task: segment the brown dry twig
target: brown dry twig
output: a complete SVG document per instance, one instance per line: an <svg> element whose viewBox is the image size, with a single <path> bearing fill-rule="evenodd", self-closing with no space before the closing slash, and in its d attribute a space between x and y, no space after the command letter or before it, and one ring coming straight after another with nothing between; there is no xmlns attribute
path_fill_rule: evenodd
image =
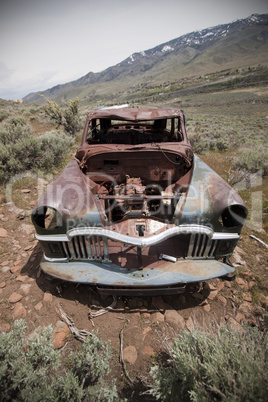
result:
<svg viewBox="0 0 268 402"><path fill-rule="evenodd" d="M89 314L89 318L91 319L102 315L106 313L114 308L115 308L116 304L117 304L117 300L116 296L113 296L113 301L111 305L101 309L95 312L90 311ZM96 306L91 306L94 307Z"/></svg>
<svg viewBox="0 0 268 402"><path fill-rule="evenodd" d="M125 327L126 323L127 323L131 322L129 320L125 318L117 317L117 319L120 319L124 321L124 325L119 334L120 344L120 356L119 360L121 364L122 362L122 366L124 374L129 382L132 384L135 382L130 378L130 377L127 371L125 363L123 357L123 331Z"/></svg>
<svg viewBox="0 0 268 402"><path fill-rule="evenodd" d="M61 319L65 321L69 328L71 333L79 340L82 342L84 342L87 336L92 336L92 335L89 331L85 330L80 330L75 327L74 323L71 319L63 310L59 304L57 313L61 318Z"/></svg>

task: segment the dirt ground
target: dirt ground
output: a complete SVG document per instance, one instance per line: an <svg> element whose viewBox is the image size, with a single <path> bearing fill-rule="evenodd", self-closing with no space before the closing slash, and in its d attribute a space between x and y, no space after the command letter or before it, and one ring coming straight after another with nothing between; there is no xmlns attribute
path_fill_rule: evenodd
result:
<svg viewBox="0 0 268 402"><path fill-rule="evenodd" d="M117 385L129 400L142 400L138 393L143 390L143 384L157 353L166 349L181 329L206 328L218 324L228 323L240 329L243 322L257 327L263 325L263 317L268 306L268 300L259 285L261 275L256 266L260 267L264 273L268 250L256 241L248 239L250 235L244 234L232 258L237 267L237 278L230 282L217 279L204 283L188 285L184 294L164 297L118 297L113 300L112 296L99 295L93 287L64 282L50 278L42 273L39 265L42 254L40 247L34 237L34 229L30 221L29 211L37 199L37 188L27 188L17 190L28 207L26 213L17 209L2 196L0 206L0 239L1 245L0 268L0 331L9 331L14 320L21 317L26 320L29 335L37 327L51 324L56 331L60 327L59 322L64 320L59 313L59 307L65 312L78 330L96 331L101 339L111 342L113 355L111 376L117 379ZM79 348L80 343L73 336L67 335L65 330L65 336L59 341L64 350ZM115 306L101 315L94 317L102 309L111 305ZM248 256L248 242L254 247ZM122 353L123 360L119 360Z"/></svg>

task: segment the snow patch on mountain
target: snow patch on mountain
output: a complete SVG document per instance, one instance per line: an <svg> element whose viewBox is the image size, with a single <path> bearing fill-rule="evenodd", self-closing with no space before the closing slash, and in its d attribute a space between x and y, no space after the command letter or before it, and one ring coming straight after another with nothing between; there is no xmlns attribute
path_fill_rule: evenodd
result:
<svg viewBox="0 0 268 402"><path fill-rule="evenodd" d="M165 52L174 51L174 48L170 47L172 46L166 45L162 48L162 52Z"/></svg>

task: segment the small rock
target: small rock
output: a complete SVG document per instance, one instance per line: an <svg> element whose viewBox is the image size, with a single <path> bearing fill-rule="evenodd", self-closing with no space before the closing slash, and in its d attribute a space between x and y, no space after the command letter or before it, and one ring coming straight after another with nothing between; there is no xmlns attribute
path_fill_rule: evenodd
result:
<svg viewBox="0 0 268 402"><path fill-rule="evenodd" d="M208 296L209 301L210 300L214 300L218 293L218 291L216 290L212 290Z"/></svg>
<svg viewBox="0 0 268 402"><path fill-rule="evenodd" d="M262 260L262 255L258 254L257 253L255 257L257 261L257 262L261 262Z"/></svg>
<svg viewBox="0 0 268 402"><path fill-rule="evenodd" d="M23 318L25 318L27 314L27 312L25 308L22 304L22 303L19 302L15 304L12 315L14 319Z"/></svg>
<svg viewBox="0 0 268 402"><path fill-rule="evenodd" d="M29 278L27 276L23 276L19 274L16 278L15 280L20 282L24 282Z"/></svg>
<svg viewBox="0 0 268 402"><path fill-rule="evenodd" d="M16 218L17 216L17 220L18 219L22 220L25 219L26 215L26 212L24 210L20 210L17 214Z"/></svg>
<svg viewBox="0 0 268 402"><path fill-rule="evenodd" d="M207 304L203 306L203 310L206 312L208 312L212 309L211 308L210 304Z"/></svg>
<svg viewBox="0 0 268 402"><path fill-rule="evenodd" d="M268 297L266 296L265 298L265 296L261 298L261 303L263 307L267 309L268 307Z"/></svg>
<svg viewBox="0 0 268 402"><path fill-rule="evenodd" d="M185 328L185 323L184 319L177 311L173 310L167 310L165 313L165 321L174 328L183 329Z"/></svg>
<svg viewBox="0 0 268 402"><path fill-rule="evenodd" d="M249 303L245 301L240 305L238 310L241 311L241 312L246 314L250 312L252 308L252 305Z"/></svg>
<svg viewBox="0 0 268 402"><path fill-rule="evenodd" d="M40 311L42 309L43 305L41 301L37 303L34 307L34 308L36 311Z"/></svg>
<svg viewBox="0 0 268 402"><path fill-rule="evenodd" d="M237 330L241 333L243 334L244 333L244 329L243 328L233 317L229 317L228 319L228 323L232 328Z"/></svg>
<svg viewBox="0 0 268 402"><path fill-rule="evenodd" d="M23 249L25 250L23 251L28 251L33 249L34 247L34 245L29 245Z"/></svg>
<svg viewBox="0 0 268 402"><path fill-rule="evenodd" d="M252 297L250 293L243 293L243 297L245 301L250 302L252 302Z"/></svg>
<svg viewBox="0 0 268 402"><path fill-rule="evenodd" d="M219 293L224 287L224 282L220 282L217 286L216 288Z"/></svg>
<svg viewBox="0 0 268 402"><path fill-rule="evenodd" d="M8 259L7 261L3 261L0 265L1 266L5 266L9 264L9 263Z"/></svg>
<svg viewBox="0 0 268 402"><path fill-rule="evenodd" d="M22 268L22 267L21 265L17 265L10 268L11 273L15 274L20 272Z"/></svg>
<svg viewBox="0 0 268 402"><path fill-rule="evenodd" d="M5 238L8 237L8 233L6 229L2 228L0 228L0 236L1 238Z"/></svg>
<svg viewBox="0 0 268 402"><path fill-rule="evenodd" d="M23 296L22 295L15 292L14 292L9 296L8 301L11 303L16 303L21 300Z"/></svg>
<svg viewBox="0 0 268 402"><path fill-rule="evenodd" d="M211 284L208 284L210 292L211 291L216 290L216 288L213 284L209 283Z"/></svg>
<svg viewBox="0 0 268 402"><path fill-rule="evenodd" d="M6 282L1 282L0 284L0 288L2 288L6 287Z"/></svg>
<svg viewBox="0 0 268 402"><path fill-rule="evenodd" d="M238 312L235 317L235 320L240 324L242 323L240 322L245 322L246 320L245 315L240 312Z"/></svg>
<svg viewBox="0 0 268 402"><path fill-rule="evenodd" d="M163 314L159 312L158 312L151 314L151 320L153 324L157 324L162 323L164 322L165 318Z"/></svg>
<svg viewBox="0 0 268 402"><path fill-rule="evenodd" d="M149 357L152 357L155 353L154 349L150 346L147 346L143 349L142 354Z"/></svg>
<svg viewBox="0 0 268 402"><path fill-rule="evenodd" d="M70 331L68 326L66 325L68 324L63 323L63 325L57 328L53 335L53 345L55 349L58 349L62 347L66 342L68 334L69 336Z"/></svg>
<svg viewBox="0 0 268 402"><path fill-rule="evenodd" d="M242 276L246 278L251 279L253 277L253 273L251 271L247 270L243 271L239 274Z"/></svg>
<svg viewBox="0 0 268 402"><path fill-rule="evenodd" d="M146 319L149 319L151 316L151 314L147 312L143 312L145 313L142 313L142 317Z"/></svg>
<svg viewBox="0 0 268 402"><path fill-rule="evenodd" d="M223 305L226 306L227 305L227 301L226 298L221 295L219 297L218 295L218 300L220 300Z"/></svg>
<svg viewBox="0 0 268 402"><path fill-rule="evenodd" d="M233 253L232 257L233 257L236 263L240 264L245 266L246 264L245 260L242 258L240 254L244 254L243 250L237 246Z"/></svg>
<svg viewBox="0 0 268 402"><path fill-rule="evenodd" d="M241 278L239 277L235 279L236 283L240 286L239 287L245 290L248 290L248 284Z"/></svg>
<svg viewBox="0 0 268 402"><path fill-rule="evenodd" d="M123 359L127 362L131 364L135 364L136 361L138 356L136 348L133 346L127 346L123 351Z"/></svg>
<svg viewBox="0 0 268 402"><path fill-rule="evenodd" d="M29 189L21 189L21 193L26 193L26 194L31 192L31 190Z"/></svg>
<svg viewBox="0 0 268 402"><path fill-rule="evenodd" d="M189 317L186 322L186 327L190 332L194 330L194 323L191 317Z"/></svg>
<svg viewBox="0 0 268 402"><path fill-rule="evenodd" d="M251 289L256 285L256 282L253 280L251 280L248 285L250 290Z"/></svg>
<svg viewBox="0 0 268 402"><path fill-rule="evenodd" d="M25 294L23 295L28 295L30 291L30 289L32 285L30 284L23 284L20 286L20 290Z"/></svg>
<svg viewBox="0 0 268 402"><path fill-rule="evenodd" d="M2 272L4 272L4 273L9 271L10 269L10 267L9 266L5 266L2 268Z"/></svg>
<svg viewBox="0 0 268 402"><path fill-rule="evenodd" d="M232 286L232 285L231 281L227 281L229 280L225 281L224 282L225 287L231 288Z"/></svg>
<svg viewBox="0 0 268 402"><path fill-rule="evenodd" d="M52 303L53 299L53 297L51 293L49 292L45 292L44 294L43 301L46 303Z"/></svg>
<svg viewBox="0 0 268 402"><path fill-rule="evenodd" d="M150 327L146 327L143 331L143 336L142 341L144 341L146 337L152 330L152 328Z"/></svg>

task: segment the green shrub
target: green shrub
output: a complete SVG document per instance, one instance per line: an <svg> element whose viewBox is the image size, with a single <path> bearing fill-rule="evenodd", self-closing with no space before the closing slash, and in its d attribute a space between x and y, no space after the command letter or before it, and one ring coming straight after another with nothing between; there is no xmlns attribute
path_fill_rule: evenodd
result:
<svg viewBox="0 0 268 402"><path fill-rule="evenodd" d="M244 333L235 330L231 330L227 327L219 328L216 333L206 333L202 331L182 332L175 341L168 358L154 366L151 370L153 385L149 393L162 401L194 401L198 402L217 401L263 401L267 400L268 389L267 344L268 339L267 332L261 332L256 328L245 328Z"/></svg>
<svg viewBox="0 0 268 402"><path fill-rule="evenodd" d="M35 165L42 169L49 170L54 167L59 166L65 156L73 143L73 140L63 132L58 130L53 130L38 137L38 143L40 151L38 158L35 162Z"/></svg>
<svg viewBox="0 0 268 402"><path fill-rule="evenodd" d="M255 173L260 170L262 170L264 175L268 175L268 149L266 145L267 144L263 144L255 147L256 148L241 148L238 152L238 159L236 165L236 169L243 169L251 173Z"/></svg>
<svg viewBox="0 0 268 402"><path fill-rule="evenodd" d="M49 118L51 121L57 125L57 129L62 123L62 113L59 106L56 102L50 100L44 97L44 95L39 95L46 99L46 103L43 107L43 109L45 113Z"/></svg>
<svg viewBox="0 0 268 402"><path fill-rule="evenodd" d="M63 124L65 132L74 137L78 132L81 128L81 124L79 114L79 106L78 108L79 101L77 97L75 100L72 100L67 103L65 103L67 107L64 111L63 114Z"/></svg>
<svg viewBox="0 0 268 402"><path fill-rule="evenodd" d="M39 149L38 140L31 135L31 131L25 120L21 118L12 118L7 122L2 124L0 128L0 182L4 182L17 173L32 168L34 160L39 156Z"/></svg>
<svg viewBox="0 0 268 402"><path fill-rule="evenodd" d="M5 111L0 111L0 122L1 122L8 117L9 114Z"/></svg>
<svg viewBox="0 0 268 402"><path fill-rule="evenodd" d="M59 166L73 142L73 139L68 136L61 131L54 130L46 133L38 137L34 137L28 124L23 118L12 118L0 125L0 182L4 182L16 174L31 169L33 170L38 169L49 170L53 167Z"/></svg>
<svg viewBox="0 0 268 402"><path fill-rule="evenodd" d="M55 102L48 99L41 95L46 99L46 103L43 108L45 113L50 119L54 123L58 126L56 127L63 126L65 132L74 138L78 132L81 128L81 125L79 113L79 102L78 98L65 103L66 109L61 109L59 105Z"/></svg>
<svg viewBox="0 0 268 402"><path fill-rule="evenodd" d="M199 133L198 133L190 136L190 142L192 146L194 152L198 154L202 154L209 149L209 143L205 136Z"/></svg>
<svg viewBox="0 0 268 402"><path fill-rule="evenodd" d="M101 342L97 336L88 337L80 352L72 353L68 356L69 368L63 366L61 352L53 348L52 341L52 327L39 328L32 340L28 340L25 335L25 325L22 319L15 322L13 331L0 333L0 401L27 401L31 402L52 401L105 401L110 402L119 400L115 384L108 388L103 378L109 371L109 365L111 357L110 345Z"/></svg>

